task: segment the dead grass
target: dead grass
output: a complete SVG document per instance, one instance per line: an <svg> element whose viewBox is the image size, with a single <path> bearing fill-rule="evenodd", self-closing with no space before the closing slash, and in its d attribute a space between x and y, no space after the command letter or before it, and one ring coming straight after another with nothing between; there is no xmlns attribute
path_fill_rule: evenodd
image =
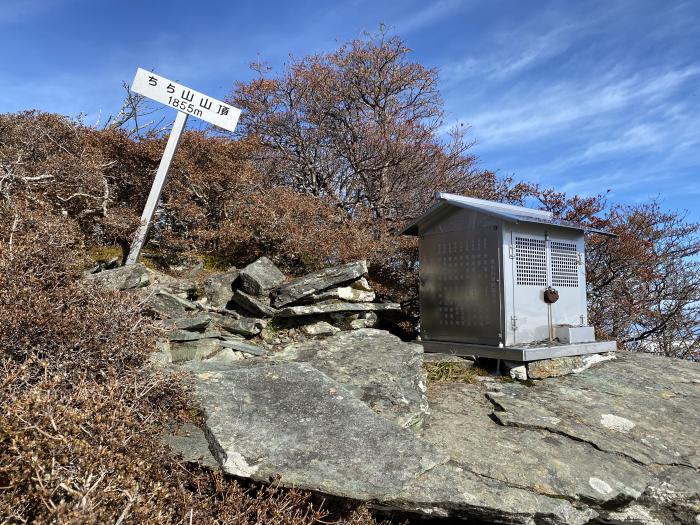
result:
<svg viewBox="0 0 700 525"><path fill-rule="evenodd" d="M427 379L428 385L440 382L446 382L474 384L478 382L478 376L490 376L490 373L485 369L456 362L436 362L434 363L424 363L424 367L427 372Z"/></svg>

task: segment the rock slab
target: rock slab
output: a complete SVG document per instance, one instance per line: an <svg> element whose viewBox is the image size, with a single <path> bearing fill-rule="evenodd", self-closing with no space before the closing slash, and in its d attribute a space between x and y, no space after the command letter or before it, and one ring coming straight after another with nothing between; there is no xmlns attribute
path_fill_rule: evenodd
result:
<svg viewBox="0 0 700 525"><path fill-rule="evenodd" d="M399 311L401 306L397 303L336 303L334 304L326 304L306 306L293 306L281 308L277 312L277 317L299 317L308 315L331 314L335 313L354 312L358 313L362 312L381 311Z"/></svg>
<svg viewBox="0 0 700 525"><path fill-rule="evenodd" d="M431 413L426 396L426 376L422 369L422 347L404 342L385 331L373 329L362 329L356 331L339 333L322 341L314 341L291 345L275 356L275 360L290 360L307 363L344 386L354 396L380 415L402 427L417 431L430 419Z"/></svg>
<svg viewBox="0 0 700 525"><path fill-rule="evenodd" d="M421 475L447 459L446 455L432 445L376 414L338 383L306 363L287 363L278 366L254 368L223 372L200 372L195 376L196 400L205 409L206 425L205 432L214 456L227 473L262 481L281 475L282 484L348 498L366 500L382 500L397 497Z"/></svg>
<svg viewBox="0 0 700 525"><path fill-rule="evenodd" d="M276 309L291 303L307 296L326 289L338 284L355 280L367 274L367 262L363 260L317 271L300 278L291 281L275 288L270 293L273 305Z"/></svg>
<svg viewBox="0 0 700 525"><path fill-rule="evenodd" d="M232 301L253 314L272 317L277 314L277 310L255 297L250 295L239 289L233 293Z"/></svg>

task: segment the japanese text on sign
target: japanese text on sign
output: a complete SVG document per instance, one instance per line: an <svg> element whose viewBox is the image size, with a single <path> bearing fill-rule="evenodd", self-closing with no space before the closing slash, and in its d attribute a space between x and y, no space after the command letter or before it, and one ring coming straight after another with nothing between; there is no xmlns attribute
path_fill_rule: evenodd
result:
<svg viewBox="0 0 700 525"><path fill-rule="evenodd" d="M218 126L229 131L234 130L241 112L239 109L212 98L143 69L139 68L132 86L132 91L172 107Z"/></svg>

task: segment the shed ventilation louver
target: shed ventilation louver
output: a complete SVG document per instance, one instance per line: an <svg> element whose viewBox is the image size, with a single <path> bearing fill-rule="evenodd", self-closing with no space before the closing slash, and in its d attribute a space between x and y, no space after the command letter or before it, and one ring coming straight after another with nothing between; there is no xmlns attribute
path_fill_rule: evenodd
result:
<svg viewBox="0 0 700 525"><path fill-rule="evenodd" d="M547 286L547 281L546 249L544 240L534 239L522 237L515 237L516 253L516 276L518 285L524 285Z"/></svg>
<svg viewBox="0 0 700 525"><path fill-rule="evenodd" d="M552 285L562 287L579 287L577 246L575 244L557 241L551 241L551 267Z"/></svg>

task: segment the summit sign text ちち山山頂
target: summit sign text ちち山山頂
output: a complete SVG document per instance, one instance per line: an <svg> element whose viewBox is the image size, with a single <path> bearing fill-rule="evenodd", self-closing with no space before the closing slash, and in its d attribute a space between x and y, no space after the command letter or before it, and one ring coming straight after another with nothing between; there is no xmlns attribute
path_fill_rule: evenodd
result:
<svg viewBox="0 0 700 525"><path fill-rule="evenodd" d="M229 131L234 131L241 111L234 107L148 71L139 68L132 86L132 91L179 110L184 113L199 118Z"/></svg>

